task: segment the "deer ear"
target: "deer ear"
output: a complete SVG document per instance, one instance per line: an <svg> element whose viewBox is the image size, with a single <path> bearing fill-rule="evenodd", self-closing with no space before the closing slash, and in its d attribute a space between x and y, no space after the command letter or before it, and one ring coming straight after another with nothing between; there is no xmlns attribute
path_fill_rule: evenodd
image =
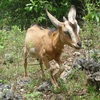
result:
<svg viewBox="0 0 100 100"><path fill-rule="evenodd" d="M76 14L76 9L74 5L72 5L69 11L68 16L68 20L73 24L75 22Z"/></svg>
<svg viewBox="0 0 100 100"><path fill-rule="evenodd" d="M55 27L61 27L62 23L62 22L59 21L52 15L46 10L47 15L52 23Z"/></svg>

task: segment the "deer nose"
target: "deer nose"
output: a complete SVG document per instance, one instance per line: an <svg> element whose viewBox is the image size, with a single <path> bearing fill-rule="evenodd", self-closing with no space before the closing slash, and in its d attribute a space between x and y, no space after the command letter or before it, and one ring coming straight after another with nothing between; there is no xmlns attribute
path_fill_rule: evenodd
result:
<svg viewBox="0 0 100 100"><path fill-rule="evenodd" d="M82 42L78 42L77 44L80 48L82 46Z"/></svg>

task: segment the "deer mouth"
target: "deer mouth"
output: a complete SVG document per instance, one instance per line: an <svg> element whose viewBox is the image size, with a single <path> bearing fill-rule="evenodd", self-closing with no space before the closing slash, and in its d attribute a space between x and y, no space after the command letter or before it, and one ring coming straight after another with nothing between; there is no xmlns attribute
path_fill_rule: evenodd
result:
<svg viewBox="0 0 100 100"><path fill-rule="evenodd" d="M81 49L83 47L78 47L74 46L75 49Z"/></svg>
<svg viewBox="0 0 100 100"><path fill-rule="evenodd" d="M82 46L73 44L73 47L76 49L82 49Z"/></svg>

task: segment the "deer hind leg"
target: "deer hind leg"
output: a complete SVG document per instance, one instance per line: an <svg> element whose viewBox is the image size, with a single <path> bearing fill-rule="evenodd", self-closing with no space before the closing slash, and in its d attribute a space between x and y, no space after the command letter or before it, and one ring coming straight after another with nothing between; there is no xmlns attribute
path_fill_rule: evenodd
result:
<svg viewBox="0 0 100 100"><path fill-rule="evenodd" d="M28 54L26 50L24 52L24 77L27 77L27 56Z"/></svg>
<svg viewBox="0 0 100 100"><path fill-rule="evenodd" d="M42 78L45 80L46 79L45 74L43 68L43 66L42 59L38 60L40 61L40 65L42 73Z"/></svg>

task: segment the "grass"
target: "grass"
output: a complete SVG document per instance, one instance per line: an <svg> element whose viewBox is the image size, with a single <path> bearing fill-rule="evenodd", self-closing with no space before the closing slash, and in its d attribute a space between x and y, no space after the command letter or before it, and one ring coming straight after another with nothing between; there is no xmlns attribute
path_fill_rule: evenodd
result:
<svg viewBox="0 0 100 100"><path fill-rule="evenodd" d="M60 89L60 93L62 97L63 95L63 100L67 100L67 99L69 100L68 98L70 98L70 100L94 100L99 100L100 96L100 94L91 86L87 86L86 84L87 80L86 82L86 76L85 72L81 71L74 71L73 75L69 77L67 81L65 82L64 83L61 79L57 80L59 81ZM44 100L40 98L43 98L43 93L38 92L34 91L35 87L39 86L41 82L43 82L41 78L41 73L40 69L38 65L34 65L32 66L28 66L28 74L30 74L31 81L30 82L30 83L25 85L24 88L26 92L25 96L27 99L25 100L32 100L30 99L35 98L34 100ZM13 67L11 63L8 68L5 65L2 69L2 71L0 68L1 73L0 74L2 77L1 81L3 82L1 83L10 83L14 81L16 81L16 79L24 78L23 77L23 75L24 71L23 66L18 67L14 66ZM46 93L49 94L49 95L53 93L53 95L50 100L55 100L55 95L59 94L59 92L52 89L52 92L48 93L50 92ZM46 75L48 74L47 72ZM19 90L14 90L17 91ZM15 75L16 74L18 75Z"/></svg>
<svg viewBox="0 0 100 100"><path fill-rule="evenodd" d="M50 96L49 99L52 100L57 100L58 96L59 97L58 93L63 99L61 100L99 100L100 98L100 94L91 86L86 85L87 81L86 80L86 76L85 72L81 71L79 71L73 70L73 72L69 77L66 82L64 82L60 79L58 80L59 82L60 88L59 92L58 90L53 90L53 87L51 92L44 92L42 93L34 91L35 87L39 86L42 81L43 83L43 81L41 77L42 76L39 65L33 63L37 63L38 62L29 61L27 70L28 72L28 74L31 79L30 83L25 85L24 88L26 92L24 95L26 98L26 100L32 100L34 97L34 100L44 100L45 96ZM0 45L1 43L0 50L0 59L2 63L0 65L0 82L4 83L10 83L19 79L23 78L24 73L23 62L24 43L25 34L24 30L22 33L21 30L19 28L15 26L11 31L7 31L1 30L0 33ZM11 54L14 61L10 64L11 63L6 63L6 65L3 64L4 60L5 60L4 55L6 53ZM46 71L45 73L48 79L49 79L49 75ZM99 44L95 46L97 47ZM89 30L85 30L88 31L89 33ZM97 33L99 33L98 30ZM19 90L14 90L17 91ZM84 33L83 35L85 35ZM84 32L85 34L85 31ZM97 43L97 40L96 41Z"/></svg>

